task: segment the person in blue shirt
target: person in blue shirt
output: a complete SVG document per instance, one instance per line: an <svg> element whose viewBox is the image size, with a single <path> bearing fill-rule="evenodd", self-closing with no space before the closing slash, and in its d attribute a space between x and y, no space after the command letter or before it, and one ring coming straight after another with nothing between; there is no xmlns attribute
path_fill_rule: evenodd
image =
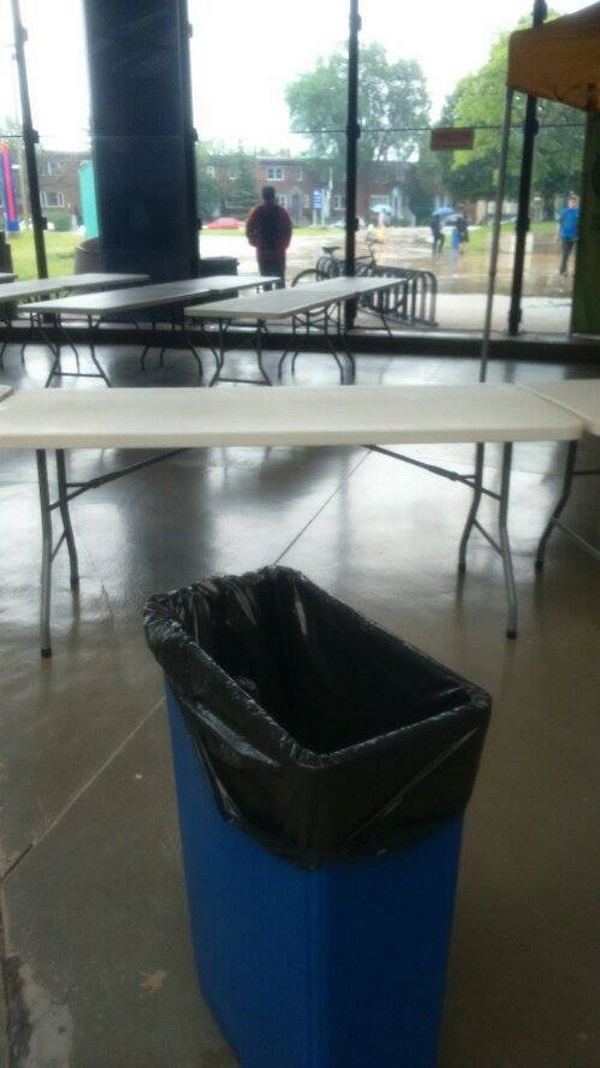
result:
<svg viewBox="0 0 600 1068"><path fill-rule="evenodd" d="M579 236L579 201L577 196L571 192L566 205L559 214L559 228L558 235L562 248L560 268L560 275L566 275L568 262Z"/></svg>

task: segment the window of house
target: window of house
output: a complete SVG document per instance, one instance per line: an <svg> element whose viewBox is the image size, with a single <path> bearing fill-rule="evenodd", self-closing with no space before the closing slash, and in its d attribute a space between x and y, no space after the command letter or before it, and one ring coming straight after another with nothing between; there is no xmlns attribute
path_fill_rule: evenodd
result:
<svg viewBox="0 0 600 1068"><path fill-rule="evenodd" d="M289 197L284 194L279 194L277 199L279 204L286 209L289 205L288 203Z"/></svg>
<svg viewBox="0 0 600 1068"><path fill-rule="evenodd" d="M284 178L284 168L280 167L266 167L266 176L269 181L282 181Z"/></svg>
<svg viewBox="0 0 600 1068"><path fill-rule="evenodd" d="M302 198L302 204L304 209L309 209L310 207L310 195L308 194L304 194Z"/></svg>
<svg viewBox="0 0 600 1068"><path fill-rule="evenodd" d="M346 206L346 200L345 195L339 194L334 194L333 199L333 204L334 208L340 210L344 210Z"/></svg>
<svg viewBox="0 0 600 1068"><path fill-rule="evenodd" d="M63 192L54 192L42 191L40 195L40 200L43 208L60 208L65 206L65 198Z"/></svg>
<svg viewBox="0 0 600 1068"><path fill-rule="evenodd" d="M41 171L42 176L51 177L57 175L61 172L61 163L58 161L45 158L42 162Z"/></svg>
<svg viewBox="0 0 600 1068"><path fill-rule="evenodd" d="M295 174L296 180L298 181L302 181L303 177L303 172L302 168L297 168Z"/></svg>
<svg viewBox="0 0 600 1068"><path fill-rule="evenodd" d="M207 165L205 169L206 173L207 176L212 178L216 177L216 169L214 165Z"/></svg>

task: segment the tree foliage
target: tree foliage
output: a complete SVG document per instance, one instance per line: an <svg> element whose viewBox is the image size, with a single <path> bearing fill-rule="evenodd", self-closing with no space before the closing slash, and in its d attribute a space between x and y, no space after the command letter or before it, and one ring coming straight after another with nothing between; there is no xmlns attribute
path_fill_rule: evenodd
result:
<svg viewBox="0 0 600 1068"><path fill-rule="evenodd" d="M442 164L446 184L453 197L492 198L497 186L503 123L509 34L502 34L492 46L487 63L477 72L462 79L446 103L441 125L476 127L474 150L453 152ZM538 131L535 142L533 189L546 199L579 185L585 124L580 113L556 102L539 100L537 105ZM507 165L507 195L514 198L517 194L521 163L526 96L516 93L513 99L511 132ZM520 26L529 25L524 19Z"/></svg>
<svg viewBox="0 0 600 1068"><path fill-rule="evenodd" d="M253 156L249 154L239 145L237 151L231 155L230 160L228 184L221 201L221 213L225 215L231 215L242 218L247 214L258 198L258 192L255 178Z"/></svg>
<svg viewBox="0 0 600 1068"><path fill-rule="evenodd" d="M424 76L418 63L408 60L389 61L385 49L377 42L361 48L359 81L358 110L361 133L358 145L358 154L360 163L409 160L419 144L419 130L428 124L430 103ZM319 58L313 71L304 73L286 87L285 96L290 113L292 130L309 138L311 152L317 156L341 160L345 159L348 91L347 87L348 69L347 55L337 50L327 58Z"/></svg>
<svg viewBox="0 0 600 1068"><path fill-rule="evenodd" d="M198 214L200 219L207 220L217 215L228 215L243 218L258 199L258 192L254 170L254 155L246 152L240 144L234 152L224 150L221 146L210 143L196 144L197 198ZM226 171L226 179L221 181L214 175L215 165Z"/></svg>
<svg viewBox="0 0 600 1068"><path fill-rule="evenodd" d="M214 147L205 143L198 143L195 147L195 152L197 183L197 211L199 219L208 220L219 213L221 201L221 189L214 175L214 168L211 161L215 151Z"/></svg>

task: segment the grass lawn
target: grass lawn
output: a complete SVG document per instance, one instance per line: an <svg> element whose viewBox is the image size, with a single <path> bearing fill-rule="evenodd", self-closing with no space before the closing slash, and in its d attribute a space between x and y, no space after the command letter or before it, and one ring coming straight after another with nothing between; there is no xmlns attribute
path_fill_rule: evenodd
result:
<svg viewBox="0 0 600 1068"><path fill-rule="evenodd" d="M84 239L79 233L67 232L46 231L44 235L49 277L73 273L75 247ZM21 233L6 235L12 254L13 270L20 280L34 279L38 277L33 236L33 231L21 231ZM470 247L472 251L486 251L492 231L492 226L482 226L470 230ZM552 221L531 224L531 230L536 236L537 241L547 241L550 245L556 238L557 224ZM321 233L340 244L344 243L344 231L331 228L322 228ZM232 236L238 236L244 232L240 229L235 231L206 231L212 237L217 237L225 242ZM293 230L296 237L319 235L319 229L314 227L298 227ZM514 233L514 224L506 224L503 228L503 232Z"/></svg>
<svg viewBox="0 0 600 1068"><path fill-rule="evenodd" d="M73 273L75 247L84 239L79 233L47 231L44 236L49 277ZM28 280L38 278L38 273L35 253L34 236L32 231L22 231L17 234L7 235L8 241L12 254L13 270L20 280Z"/></svg>

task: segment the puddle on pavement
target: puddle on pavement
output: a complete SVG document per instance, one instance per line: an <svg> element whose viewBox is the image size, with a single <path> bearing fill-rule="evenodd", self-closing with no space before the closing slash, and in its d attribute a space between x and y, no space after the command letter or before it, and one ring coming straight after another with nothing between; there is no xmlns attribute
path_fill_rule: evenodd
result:
<svg viewBox="0 0 600 1068"><path fill-rule="evenodd" d="M486 250L479 250L468 245L464 255L458 255L450 247L449 234L442 254L433 257L429 230L425 227L391 229L385 231L384 240L374 248L376 261L380 263L434 271L437 278L439 294L485 294L488 287L490 231ZM552 234L534 239L533 249L526 253L522 297L554 298L570 304L573 277L561 278L559 274L560 248ZM339 255L343 255L344 231L328 228L307 236L295 236L288 251L286 276L289 282L300 271L314 266L325 245L339 245ZM228 235L202 233L200 239L201 256L231 255L238 258L240 274L256 270L255 256L244 235L244 233ZM514 234L504 233L498 260L495 290L497 294L511 295ZM368 251L362 230L357 236L356 255L361 257Z"/></svg>

